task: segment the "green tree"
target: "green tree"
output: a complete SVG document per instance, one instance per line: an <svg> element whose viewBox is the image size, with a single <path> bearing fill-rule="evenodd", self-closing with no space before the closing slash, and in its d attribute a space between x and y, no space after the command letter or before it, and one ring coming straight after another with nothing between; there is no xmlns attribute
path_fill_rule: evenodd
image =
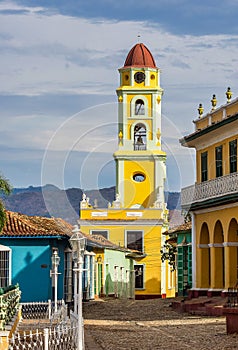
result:
<svg viewBox="0 0 238 350"><path fill-rule="evenodd" d="M3 195L8 195L11 193L12 189L12 187L9 182L4 176L0 174L0 194ZM6 220L5 208L2 199L0 199L0 232L3 228Z"/></svg>
<svg viewBox="0 0 238 350"><path fill-rule="evenodd" d="M160 251L161 255L161 259L163 263L166 260L168 260L169 265L172 267L172 271L176 270L176 256L177 250L176 246L175 246L171 244L166 240L164 245Z"/></svg>

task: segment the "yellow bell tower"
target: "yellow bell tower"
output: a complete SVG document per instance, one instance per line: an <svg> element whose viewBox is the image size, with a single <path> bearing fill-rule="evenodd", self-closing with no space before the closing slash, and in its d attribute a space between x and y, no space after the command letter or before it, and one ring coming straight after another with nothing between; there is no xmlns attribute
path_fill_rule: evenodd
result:
<svg viewBox="0 0 238 350"><path fill-rule="evenodd" d="M117 165L117 191L120 195L120 199L123 207L132 208L147 208L151 207L157 198L164 203L164 181L166 177L166 172L165 161L166 157L165 153L161 151L161 98L163 91L160 85L160 70L156 66L154 59L152 55L145 45L141 43L134 46L130 51L123 67L119 69L120 75L120 86L117 90L118 100L118 109L119 129L118 133L119 143L119 150L113 154Z"/></svg>
<svg viewBox="0 0 238 350"><path fill-rule="evenodd" d="M136 298L152 298L170 296L174 296L175 290L175 275L171 274L167 264L161 261L161 252L165 239L163 232L168 228L168 213L164 197L164 184L166 177L166 154L161 149L161 101L163 90L160 86L160 72L151 53L144 44L138 43L130 50L123 67L119 69L120 77L120 85L117 90L118 102L118 149L114 154L116 166L116 197L114 201L108 204L108 208L100 209L92 206L85 193L81 202L80 219L81 231L90 234L100 234L119 246L129 248L135 260L134 267L135 288Z"/></svg>

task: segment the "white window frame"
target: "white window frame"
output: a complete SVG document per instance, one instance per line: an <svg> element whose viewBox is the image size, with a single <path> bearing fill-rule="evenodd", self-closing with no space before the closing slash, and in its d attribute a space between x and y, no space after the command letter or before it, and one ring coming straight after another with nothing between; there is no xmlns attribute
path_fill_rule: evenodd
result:
<svg viewBox="0 0 238 350"><path fill-rule="evenodd" d="M8 261L8 274L7 279L8 277L7 286L8 286L12 284L12 267L11 269L12 263L12 251L9 247L2 245L0 245L0 253L3 252L9 252Z"/></svg>
<svg viewBox="0 0 238 350"><path fill-rule="evenodd" d="M131 114L130 113L131 117L133 117L139 119L147 118L148 116L148 99L143 95L135 95L131 100L130 104ZM141 115L136 114L135 111L135 105L137 100L142 100L144 103L144 109L145 113Z"/></svg>
<svg viewBox="0 0 238 350"><path fill-rule="evenodd" d="M142 234L142 251L140 252L144 253L144 230L140 230L134 229L136 230L131 229L129 230L125 230L125 237L124 242L125 240L125 246L129 249L131 249L127 247L127 242L128 244L127 239L127 233L130 232L141 232Z"/></svg>
<svg viewBox="0 0 238 350"><path fill-rule="evenodd" d="M134 138L135 126L138 124L143 124L145 126L146 130L146 144L147 144L149 139L148 138L149 132L151 129L149 126L149 125L144 119L140 121L139 121L137 117L137 121L131 125L130 136L134 143Z"/></svg>

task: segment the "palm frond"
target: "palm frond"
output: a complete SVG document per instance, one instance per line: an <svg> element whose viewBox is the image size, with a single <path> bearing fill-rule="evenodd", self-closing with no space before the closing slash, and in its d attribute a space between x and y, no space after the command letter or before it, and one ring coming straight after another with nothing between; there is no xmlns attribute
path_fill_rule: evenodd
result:
<svg viewBox="0 0 238 350"><path fill-rule="evenodd" d="M0 232L1 232L3 228L6 221L6 215L4 206L1 200L0 203Z"/></svg>
<svg viewBox="0 0 238 350"><path fill-rule="evenodd" d="M4 176L0 174L0 193L7 195L9 195L10 194L12 190L12 186L10 185L9 180L4 177Z"/></svg>

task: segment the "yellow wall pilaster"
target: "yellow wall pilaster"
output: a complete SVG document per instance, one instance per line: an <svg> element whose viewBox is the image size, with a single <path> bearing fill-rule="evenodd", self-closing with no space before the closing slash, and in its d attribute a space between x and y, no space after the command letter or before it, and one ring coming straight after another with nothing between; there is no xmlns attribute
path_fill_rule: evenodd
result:
<svg viewBox="0 0 238 350"><path fill-rule="evenodd" d="M214 289L222 289L224 288L223 275L223 248L219 247L212 247L210 248L211 258L211 288Z"/></svg>

